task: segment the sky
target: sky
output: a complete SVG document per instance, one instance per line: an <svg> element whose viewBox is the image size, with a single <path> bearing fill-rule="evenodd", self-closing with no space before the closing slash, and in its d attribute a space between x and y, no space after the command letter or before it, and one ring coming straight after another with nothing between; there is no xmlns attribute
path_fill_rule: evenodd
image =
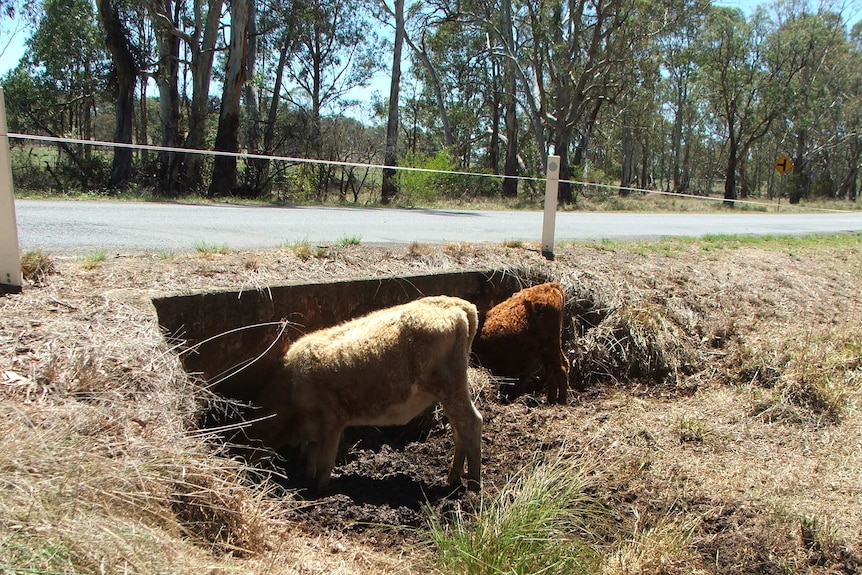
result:
<svg viewBox="0 0 862 575"><path fill-rule="evenodd" d="M23 56L25 48L24 44L26 40L28 31L21 28L20 23L2 17L0 21L0 75L4 74L15 67ZM756 7L769 5L771 0L712 0L715 5L740 8L747 13L752 12ZM840 3L844 1L846 8L842 11L850 23L858 22L862 17L862 0L819 0L830 3ZM366 91L369 96L374 91L386 92L389 72L388 68L378 75L384 80L376 83ZM808 0L813 3L818 0ZM388 94L383 93L384 98Z"/></svg>
<svg viewBox="0 0 862 575"><path fill-rule="evenodd" d="M4 74L9 70L16 66L24 54L24 43L26 39L26 30L21 30L16 33L17 22L11 21L3 17L0 21L0 74Z"/></svg>

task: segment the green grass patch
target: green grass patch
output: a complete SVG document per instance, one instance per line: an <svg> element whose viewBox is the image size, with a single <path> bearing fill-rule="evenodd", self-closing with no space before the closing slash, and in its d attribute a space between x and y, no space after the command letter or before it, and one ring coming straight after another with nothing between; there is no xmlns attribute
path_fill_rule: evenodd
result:
<svg viewBox="0 0 862 575"><path fill-rule="evenodd" d="M81 260L82 266L86 269L94 269L106 261L107 257L107 252L101 251L83 256Z"/></svg>
<svg viewBox="0 0 862 575"><path fill-rule="evenodd" d="M649 253L662 253L669 255L697 250L706 251L732 250L746 248L754 248L786 253L792 256L814 249L862 249L862 232L846 233L793 235L773 235L757 236L753 235L709 234L699 237L669 237L644 241L632 241L603 239L599 241L577 242L560 242L560 246L576 246L580 245L613 252L624 251L643 255Z"/></svg>
<svg viewBox="0 0 862 575"><path fill-rule="evenodd" d="M681 444L682 443L703 443L711 431L707 423L703 421L690 419L684 416L675 423L675 430Z"/></svg>
<svg viewBox="0 0 862 575"><path fill-rule="evenodd" d="M470 574L555 574L581 573L595 571L600 558L592 543L594 530L605 525L608 519L605 509L590 492L590 480L578 464L566 458L560 457L525 470L509 482L489 501L482 500L477 511L469 512L458 508L443 518L430 510L429 536L437 552L443 572Z"/></svg>
<svg viewBox="0 0 862 575"><path fill-rule="evenodd" d="M211 244L204 242L200 242L193 245L196 252L200 254L209 255L218 254L225 255L231 252L226 244Z"/></svg>
<svg viewBox="0 0 862 575"><path fill-rule="evenodd" d="M361 236L355 235L349 235L341 238L337 241L337 245L342 247L360 245L361 243Z"/></svg>

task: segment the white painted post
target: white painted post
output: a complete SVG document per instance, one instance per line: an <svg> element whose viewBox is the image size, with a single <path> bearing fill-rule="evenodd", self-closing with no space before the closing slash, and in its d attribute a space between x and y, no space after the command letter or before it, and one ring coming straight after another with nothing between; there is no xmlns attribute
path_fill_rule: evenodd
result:
<svg viewBox="0 0 862 575"><path fill-rule="evenodd" d="M549 155L547 163L547 171L542 240L542 255L547 259L554 260L554 239L556 211L558 202L559 174L560 165L559 156L555 155Z"/></svg>
<svg viewBox="0 0 862 575"><path fill-rule="evenodd" d="M22 277L14 199L8 134L5 109L5 99L2 86L0 89L0 294L11 293L19 293L22 288Z"/></svg>

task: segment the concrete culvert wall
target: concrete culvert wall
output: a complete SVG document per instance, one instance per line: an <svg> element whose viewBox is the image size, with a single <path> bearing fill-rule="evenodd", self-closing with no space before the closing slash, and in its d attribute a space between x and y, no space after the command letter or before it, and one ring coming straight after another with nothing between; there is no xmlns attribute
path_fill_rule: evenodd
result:
<svg viewBox="0 0 862 575"><path fill-rule="evenodd" d="M291 343L303 335L377 310L431 295L451 295L461 297L475 304L481 314L529 283L522 274L510 271L490 270L473 270L451 273L308 283L289 283L253 291L227 291L156 298L153 302L166 337L185 350L181 357L186 370L199 376L218 393L228 398L252 402L271 377L279 360ZM283 329L282 321L287 321L291 324Z"/></svg>

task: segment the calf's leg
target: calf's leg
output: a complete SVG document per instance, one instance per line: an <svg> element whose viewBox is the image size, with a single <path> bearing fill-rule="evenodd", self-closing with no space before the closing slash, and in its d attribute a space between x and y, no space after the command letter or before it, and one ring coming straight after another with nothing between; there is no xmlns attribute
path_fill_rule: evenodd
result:
<svg viewBox="0 0 862 575"><path fill-rule="evenodd" d="M467 464L468 489L478 491L481 486L481 442L482 418L472 401L465 385L464 389L453 397L441 400L441 405L449 420L453 430L455 448L453 460L448 477L449 486L460 486L465 460Z"/></svg>
<svg viewBox="0 0 862 575"><path fill-rule="evenodd" d="M543 354L542 361L545 369L548 388L547 393L547 400L549 404L554 403L563 404L567 404L569 362L561 348L557 348Z"/></svg>

